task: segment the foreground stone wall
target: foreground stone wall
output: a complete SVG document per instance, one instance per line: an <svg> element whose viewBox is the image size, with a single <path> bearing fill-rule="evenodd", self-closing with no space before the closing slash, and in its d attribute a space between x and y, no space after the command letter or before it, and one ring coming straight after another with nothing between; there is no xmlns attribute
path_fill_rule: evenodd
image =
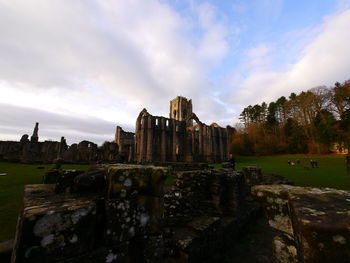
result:
<svg viewBox="0 0 350 263"><path fill-rule="evenodd" d="M244 172L234 172L232 169L190 171L177 173L173 186L165 190L164 181L173 173L171 169L162 167L127 165L104 165L93 171L83 173L75 171L63 171L55 184L37 185L29 185L25 187L22 212L18 224L12 262L145 262L219 262L227 246L232 244L242 226L257 208L246 204L245 191L239 190L247 188Z"/></svg>
<svg viewBox="0 0 350 263"><path fill-rule="evenodd" d="M298 187L283 185L263 185L253 187L252 193L260 199L262 203L271 226L280 231L280 235L276 236L273 242L274 252L274 259L276 263L303 262L308 263L315 262L319 263L334 262L341 263L350 262L350 192L340 190L325 188Z"/></svg>
<svg viewBox="0 0 350 263"><path fill-rule="evenodd" d="M350 192L340 190L297 187L286 185L261 185L265 182L260 169L255 167L245 167L241 172L230 169L202 169L191 171L175 171L170 168L139 165L102 165L91 171L57 170L48 173L44 181L56 184L34 185L27 185L24 192L23 209L20 215L17 228L15 246L12 259L13 263L30 262L60 262L64 263L87 262L222 262L226 253L242 240L242 233L257 217L260 207L256 201L260 200L271 226L277 230L272 236L273 258L264 258L265 262L288 263L301 262L349 262L350 256L350 208ZM165 187L165 180L174 179L172 186ZM271 183L271 175L267 181Z"/></svg>
<svg viewBox="0 0 350 263"><path fill-rule="evenodd" d="M163 215L162 211L163 203L163 182L168 174L168 170L163 168L126 166L115 166L106 168L92 174L71 174L67 173L63 176L74 176L71 185L66 185L66 189L57 189L57 185L29 185L25 187L23 210L20 217L16 237L16 245L13 255L12 262L134 262L141 262L145 257L152 263L163 254L156 250L163 247L156 245L163 240L161 235ZM95 184L99 179L104 179L106 184Z"/></svg>

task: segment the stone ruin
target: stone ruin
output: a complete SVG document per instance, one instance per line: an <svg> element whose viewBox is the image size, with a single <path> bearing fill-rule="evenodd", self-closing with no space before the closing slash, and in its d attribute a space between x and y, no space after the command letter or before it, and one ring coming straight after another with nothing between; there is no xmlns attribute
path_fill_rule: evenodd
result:
<svg viewBox="0 0 350 263"><path fill-rule="evenodd" d="M65 162L76 163L119 162L135 162L139 163L170 162L223 162L228 159L229 145L230 138L234 130L229 126L223 128L214 123L209 126L201 122L198 118L192 111L192 101L179 96L170 102L170 113L168 118L150 115L145 109L141 111L136 121L135 133L125 131L117 125L114 142L106 142L100 147L93 143L85 140L77 144L68 146L63 136L60 142L54 141L39 142L39 123L36 123L33 133L29 141L29 135L23 135L20 142L6 141L0 141L0 160L29 163L50 163L58 158Z"/></svg>
<svg viewBox="0 0 350 263"><path fill-rule="evenodd" d="M6 161L28 163L52 163L54 160L59 159L68 163L96 163L97 161L112 162L118 161L119 153L119 149L117 144L113 142L105 142L102 146L98 147L97 144L84 140L79 143L68 146L64 137L61 138L60 142L56 141L48 141L40 142L38 134L39 127L39 123L36 123L33 134L29 141L27 134L23 135L19 142L11 141L0 141L0 160Z"/></svg>
<svg viewBox="0 0 350 263"><path fill-rule="evenodd" d="M117 126L115 136L115 142L118 146L119 147L119 151L118 152L122 159L128 162L132 162L134 160L135 144L135 133L129 132L124 131L121 126Z"/></svg>
<svg viewBox="0 0 350 263"><path fill-rule="evenodd" d="M350 192L331 189L303 188L286 185L266 185L260 169L255 167L247 167L240 171L229 169L201 169L190 171L175 171L169 168L139 165L100 165L93 170L86 172L60 170L55 184L27 185L24 192L23 208L18 221L15 245L11 263L34 262L72 263L77 262L167 262L224 262L226 253L240 243L247 228L251 227L260 215L259 211L264 208L269 223L275 230L273 237L265 247L271 247L271 251L263 260L247 261L243 258L236 262L274 262L278 263L313 262L350 262L350 213L349 208ZM172 186L165 186L165 180L174 179ZM52 183L50 173L44 181ZM258 253L258 248L254 248L253 253Z"/></svg>
<svg viewBox="0 0 350 263"><path fill-rule="evenodd" d="M261 185L252 188L252 192L261 202L268 220L269 224L280 233L273 238L273 254L276 262L298 262L313 263L332 262L343 263L350 262L350 191L346 191L327 188L322 188L300 187L284 185Z"/></svg>
<svg viewBox="0 0 350 263"><path fill-rule="evenodd" d="M56 184L30 185L25 187L22 212L18 224L12 262L108 262L216 262L235 236L233 231L237 231L253 213L255 207L246 204L251 185L260 180L261 174L259 170L240 172L229 169L214 170L208 169L193 171L182 171L175 174L168 168L151 166L129 165L103 165L92 171L81 173L74 171L62 171ZM176 176L173 187L166 189L164 182L171 175Z"/></svg>
<svg viewBox="0 0 350 263"><path fill-rule="evenodd" d="M178 97L170 102L170 118L157 116L153 116L144 109L140 112L136 122L135 149L136 147L136 161L141 163L144 162L202 162L217 163L226 161L228 158L230 138L234 130L229 126L223 128L214 123L209 126L201 122L192 110L192 102L183 97ZM196 125L192 122L195 121Z"/></svg>

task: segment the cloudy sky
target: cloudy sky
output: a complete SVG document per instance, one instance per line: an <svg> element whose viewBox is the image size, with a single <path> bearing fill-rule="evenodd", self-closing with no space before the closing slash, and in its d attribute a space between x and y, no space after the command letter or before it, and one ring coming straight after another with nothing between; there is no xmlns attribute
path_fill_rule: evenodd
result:
<svg viewBox="0 0 350 263"><path fill-rule="evenodd" d="M194 110L201 120L209 124L214 121L222 125L234 124L243 108L251 104L273 101L280 96L309 89L321 85L330 85L350 78L350 0L225 0L219 1L175 0L0 0L0 140L19 140L23 133L31 134L35 121L40 122L39 132L40 140L50 139L59 140L60 136L65 136L70 143L86 139L99 143L113 139L115 126L119 125L132 132L136 117L145 106L152 115L168 116L169 100L179 95L193 99Z"/></svg>

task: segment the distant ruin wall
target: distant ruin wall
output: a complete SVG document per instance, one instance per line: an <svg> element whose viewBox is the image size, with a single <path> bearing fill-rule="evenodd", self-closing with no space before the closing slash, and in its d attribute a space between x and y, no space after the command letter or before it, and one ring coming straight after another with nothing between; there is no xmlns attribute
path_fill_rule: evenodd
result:
<svg viewBox="0 0 350 263"><path fill-rule="evenodd" d="M132 162L134 158L135 146L135 133L129 132L124 131L121 126L117 126L115 136L115 142L118 146L118 152L122 159L129 162Z"/></svg>
<svg viewBox="0 0 350 263"><path fill-rule="evenodd" d="M153 116L145 112L140 114L136 122L136 162L210 162L214 163L226 161L228 158L229 147L228 149L228 130L220 127L208 126L202 123L198 123L198 125L190 127L186 126L186 121L180 121L163 117Z"/></svg>
<svg viewBox="0 0 350 263"><path fill-rule="evenodd" d="M0 160L13 162L34 163L50 163L59 158L65 162L78 163L88 163L100 161L118 161L118 144L106 142L100 147L91 142L83 141L78 144L73 144L70 146L66 145L64 139L63 142L51 141L38 142L24 141L19 142L9 141L0 141Z"/></svg>

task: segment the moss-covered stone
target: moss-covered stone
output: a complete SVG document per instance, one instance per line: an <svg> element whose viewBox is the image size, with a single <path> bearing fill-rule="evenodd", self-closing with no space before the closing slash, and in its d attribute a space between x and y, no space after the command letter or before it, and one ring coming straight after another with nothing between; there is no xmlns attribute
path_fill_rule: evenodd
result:
<svg viewBox="0 0 350 263"><path fill-rule="evenodd" d="M147 166L135 165L116 165L108 167L107 177L108 195L109 198L123 199L127 198L131 198L137 195L163 196L164 192L164 182L169 174L169 169L162 167Z"/></svg>
<svg viewBox="0 0 350 263"><path fill-rule="evenodd" d="M23 211L18 224L18 228L16 236L16 246L14 252L14 262L55 262L61 259L71 257L91 250L94 245L96 214L96 206L93 200L71 197L56 195L53 190L53 185L30 185L25 187Z"/></svg>
<svg viewBox="0 0 350 263"><path fill-rule="evenodd" d="M278 235L273 239L272 246L274 262L272 263L296 263L298 262L297 255L297 251L295 242L292 239L285 235Z"/></svg>
<svg viewBox="0 0 350 263"><path fill-rule="evenodd" d="M293 239L296 244L297 252L299 261L307 263L316 262L350 262L350 192L341 190L326 188L297 187L285 185L261 185L252 188L252 193L261 200L265 209L270 225L287 234Z"/></svg>

